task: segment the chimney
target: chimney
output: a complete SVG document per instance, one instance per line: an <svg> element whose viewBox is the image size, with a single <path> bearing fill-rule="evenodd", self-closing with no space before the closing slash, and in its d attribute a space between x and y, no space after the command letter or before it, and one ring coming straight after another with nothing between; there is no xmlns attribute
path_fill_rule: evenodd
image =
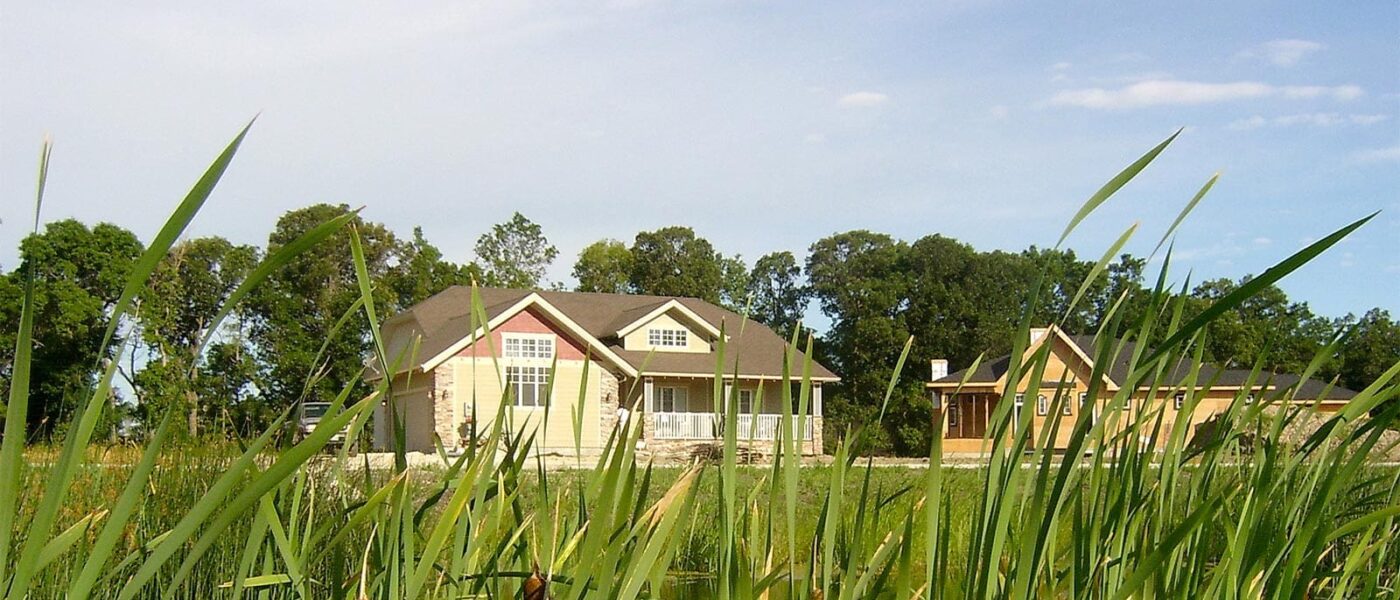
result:
<svg viewBox="0 0 1400 600"><path fill-rule="evenodd" d="M1032 328L1030 331L1030 343L1033 344L1037 342L1047 334L1049 330L1048 328Z"/></svg>
<svg viewBox="0 0 1400 600"><path fill-rule="evenodd" d="M948 375L948 359L931 359L931 380L935 381Z"/></svg>

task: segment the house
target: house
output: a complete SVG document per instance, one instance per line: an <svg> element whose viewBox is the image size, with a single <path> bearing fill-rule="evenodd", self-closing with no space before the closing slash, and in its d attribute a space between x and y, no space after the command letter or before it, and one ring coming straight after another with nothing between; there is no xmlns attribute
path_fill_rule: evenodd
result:
<svg viewBox="0 0 1400 600"><path fill-rule="evenodd" d="M451 451L471 442L472 422L483 436L507 397L510 427L537 433L535 448L543 453L575 454L574 415L581 417L582 428L577 441L583 454L599 452L624 414L644 420L640 442L652 452L685 452L723 438L713 399L720 338L724 336L723 392L738 394L737 437L759 449L771 448L781 421L784 359L791 356L792 387L797 392L807 358L767 327L725 309L695 298L484 288L476 288L484 314L473 316L471 288L452 287L387 320L381 328L388 359L394 367L391 402L404 419L406 448L411 451L434 451L434 435ZM801 421L802 452L819 453L822 447L822 385L840 380L824 366L811 363L809 416ZM380 405L375 423L376 446L387 449L391 441L385 405Z"/></svg>
<svg viewBox="0 0 1400 600"><path fill-rule="evenodd" d="M1136 343L1113 340L1114 362L1103 369L1103 380L1093 406L1086 406L1088 387L1094 366L1095 336L1070 335L1054 327L1034 329L1022 365L1044 344L1051 344L1041 381L1029 382L1032 373L1026 372L1020 382L1008 383L1009 355L981 363L973 373L965 369L949 374L947 360L933 359L930 384L935 409L943 412L945 454L982 453L989 447L984 438L994 409L1009 385L1014 385L1012 415L1018 424L1023 411L1033 411L1030 420L1032 446L1044 429L1060 421L1051 443L1055 449L1066 449L1078 418L1099 419L1128 376L1132 358L1137 352ZM1187 440L1199 425L1225 410L1242 394L1248 403L1257 398L1272 398L1278 390L1298 386L1290 400L1300 404L1314 404L1319 411L1332 412L1342 408L1356 393L1312 379L1300 383L1297 375L1261 373L1251 383L1252 371L1224 369L1202 364L1197 374L1194 389L1186 389L1190 369L1184 364L1167 375L1165 385L1149 400L1145 389L1137 393L1120 409L1126 411L1164 409L1163 426L1165 430L1179 426L1191 427ZM1059 411L1053 410L1057 394L1063 398ZM1197 402L1189 414L1182 414L1192 401ZM1130 419L1119 419L1119 427L1126 427Z"/></svg>

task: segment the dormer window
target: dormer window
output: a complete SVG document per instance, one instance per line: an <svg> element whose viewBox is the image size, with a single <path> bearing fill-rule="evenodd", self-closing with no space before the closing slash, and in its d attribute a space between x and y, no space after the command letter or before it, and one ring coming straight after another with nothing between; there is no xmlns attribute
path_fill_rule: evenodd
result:
<svg viewBox="0 0 1400 600"><path fill-rule="evenodd" d="M668 347L683 348L688 346L688 331L684 329L660 328L648 329L648 344L654 347Z"/></svg>

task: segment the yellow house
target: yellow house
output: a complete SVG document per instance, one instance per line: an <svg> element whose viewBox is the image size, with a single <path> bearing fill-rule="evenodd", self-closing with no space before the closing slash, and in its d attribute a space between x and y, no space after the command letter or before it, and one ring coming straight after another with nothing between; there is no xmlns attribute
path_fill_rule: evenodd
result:
<svg viewBox="0 0 1400 600"><path fill-rule="evenodd" d="M1052 448L1065 449L1077 421L1082 418L1099 419L1127 377L1136 344L1113 340L1118 351L1112 364L1103 369L1104 378L1093 406L1087 405L1087 393L1094 366L1095 336L1070 335L1054 327L1031 330L1031 341L1023 358L1023 365L1043 344L1051 344L1041 381L1030 381L1031 373L1025 373L1020 382L1008 383L1009 355L981 363L972 374L965 369L949 374L947 360L935 359L931 365L932 380L929 384L935 409L943 414L944 454L974 454L986 452L988 443L984 440L995 408L1009 385L1015 388L1011 396L1013 421L1020 423L1024 411L1030 411L1031 443L1038 441L1038 434L1059 421ZM1202 364L1193 390L1184 389L1188 370L1180 367L1152 399L1145 389L1133 395L1122 411L1162 409L1165 430L1180 426L1190 427L1187 439L1197 426L1227 409L1241 394L1247 402L1274 396L1272 392L1296 386L1291 402L1315 404L1318 410L1331 412L1342 408L1356 393L1315 380L1300 381L1297 375L1262 373L1249 389L1251 371L1222 369ZM1058 410L1054 410L1057 394L1063 399ZM1183 412L1195 400L1194 410ZM1120 428L1130 422L1119 418Z"/></svg>
<svg viewBox="0 0 1400 600"><path fill-rule="evenodd" d="M485 314L473 319L470 287L452 287L387 320L382 328L388 359L395 364L391 398L378 408L375 421L376 447L390 448L392 428L386 426L388 402L403 416L407 450L430 452L438 439L450 452L470 443L473 428L484 435L507 397L508 421L517 432L534 431L536 451L574 455L576 440L584 453L599 452L622 417L643 419L642 443L652 451L682 452L723 438L713 399L720 335L725 336L722 392L738 394L737 436L760 449L770 447L781 426L783 361L790 356L794 376L800 378L805 357L767 327L725 309L695 298L483 288L477 289ZM804 453L819 453L822 446L822 384L840 380L831 371L813 363L809 416L799 424ZM574 415L581 417L583 429L575 441Z"/></svg>

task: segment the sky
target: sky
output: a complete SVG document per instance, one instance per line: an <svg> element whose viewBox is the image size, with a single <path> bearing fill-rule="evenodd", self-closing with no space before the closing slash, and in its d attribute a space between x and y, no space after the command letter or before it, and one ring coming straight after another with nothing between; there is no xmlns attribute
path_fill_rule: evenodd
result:
<svg viewBox="0 0 1400 600"><path fill-rule="evenodd" d="M836 232L867 228L910 241L937 232L985 250L1052 246L1079 206L1110 177L1181 127L1185 131L1147 171L1081 225L1065 244L1089 260L1100 256L1128 226L1140 224L1126 250L1145 257L1195 191L1217 171L1222 178L1176 234L1172 281L1255 275L1311 242L1371 212L1382 211L1371 223L1281 284L1291 297L1332 318L1379 306L1400 313L1400 3L1007 3L620 2L595 5L467 2L9 3L0 9L0 269L15 267L18 241L31 230L37 154L46 134L55 143L42 219L116 222L148 240L213 158L251 117L258 118L239 155L189 232L261 245L281 213L319 201L364 207L364 216L407 236L415 225L453 261L470 261L475 238L517 210L540 225L561 253L549 276L565 283L577 251L599 238L630 240L640 231L681 223L748 262L770 251L791 250L801 259L812 242Z"/></svg>

